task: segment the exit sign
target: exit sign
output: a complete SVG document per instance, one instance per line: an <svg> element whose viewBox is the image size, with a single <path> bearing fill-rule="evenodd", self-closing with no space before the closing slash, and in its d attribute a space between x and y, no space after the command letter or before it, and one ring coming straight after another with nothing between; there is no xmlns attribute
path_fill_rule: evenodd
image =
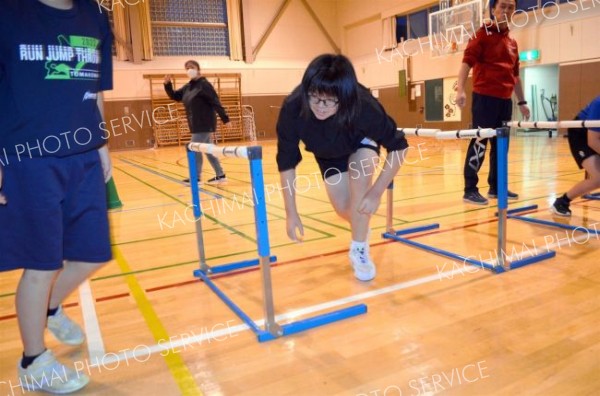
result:
<svg viewBox="0 0 600 396"><path fill-rule="evenodd" d="M536 49L535 50L531 50L523 51L519 53L519 60L524 62L538 60L540 59L540 51Z"/></svg>

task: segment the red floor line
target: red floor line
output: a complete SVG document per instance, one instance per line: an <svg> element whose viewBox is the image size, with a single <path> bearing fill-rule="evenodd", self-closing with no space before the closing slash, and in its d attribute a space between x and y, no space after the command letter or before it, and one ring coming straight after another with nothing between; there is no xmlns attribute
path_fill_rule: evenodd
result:
<svg viewBox="0 0 600 396"><path fill-rule="evenodd" d="M493 218L483 221L479 221L460 226L453 227L446 229L406 236L405 239L413 239L436 234L440 234L461 229L470 228L479 225L491 223L497 221L497 218ZM299 258L282 262L273 263L270 267L276 267L296 263L321 257L326 257L336 255L347 252L347 248L321 254ZM194 284L200 281L199 279L195 279L174 284L164 285L145 289L146 292L153 292L183 286ZM259 270L259 266L247 269L229 272L212 276L211 279L217 279L227 277L234 276ZM101 302L130 296L129 292L114 295L96 298L96 302ZM396 242L392 240L387 240L371 244L371 246L377 246ZM1 316L0 321L17 318L15 313L10 315ZM529 214L538 212L539 210L524 212L519 214ZM76 306L79 303L72 303L65 305L65 307Z"/></svg>

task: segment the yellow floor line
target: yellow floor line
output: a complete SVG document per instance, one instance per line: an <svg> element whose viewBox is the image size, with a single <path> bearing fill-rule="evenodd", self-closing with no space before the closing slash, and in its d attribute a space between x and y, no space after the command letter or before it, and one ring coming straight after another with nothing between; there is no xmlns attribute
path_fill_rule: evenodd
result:
<svg viewBox="0 0 600 396"><path fill-rule="evenodd" d="M144 291L138 282L134 275L126 275L125 279L138 306L156 342L169 339L169 335L153 308ZM169 351L164 357L168 367L183 395L203 395L192 375L179 353L174 351ZM118 248L113 247L114 257L122 272L127 273L132 271L129 265Z"/></svg>

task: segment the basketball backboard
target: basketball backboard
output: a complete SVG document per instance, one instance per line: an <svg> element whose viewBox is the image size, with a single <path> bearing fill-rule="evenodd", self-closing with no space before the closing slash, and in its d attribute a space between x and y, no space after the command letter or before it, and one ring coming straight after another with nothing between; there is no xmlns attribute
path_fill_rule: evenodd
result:
<svg viewBox="0 0 600 396"><path fill-rule="evenodd" d="M475 36L475 32L481 27L483 20L483 0L471 0L473 1L463 2L454 6L429 14L429 38L432 58L451 54L464 49L469 39Z"/></svg>

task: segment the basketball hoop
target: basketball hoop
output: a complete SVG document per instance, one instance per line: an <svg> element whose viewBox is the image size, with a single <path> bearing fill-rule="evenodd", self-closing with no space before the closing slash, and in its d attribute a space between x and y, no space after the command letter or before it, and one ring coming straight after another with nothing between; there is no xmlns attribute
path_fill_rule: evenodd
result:
<svg viewBox="0 0 600 396"><path fill-rule="evenodd" d="M442 8L448 3L444 2L440 2L440 10L429 14L429 37L431 44L431 56L434 57L446 56L457 52L467 44L468 40L474 37L476 31L481 25L483 18L483 0L472 0L468 1L456 1L452 2L452 6L448 8Z"/></svg>

